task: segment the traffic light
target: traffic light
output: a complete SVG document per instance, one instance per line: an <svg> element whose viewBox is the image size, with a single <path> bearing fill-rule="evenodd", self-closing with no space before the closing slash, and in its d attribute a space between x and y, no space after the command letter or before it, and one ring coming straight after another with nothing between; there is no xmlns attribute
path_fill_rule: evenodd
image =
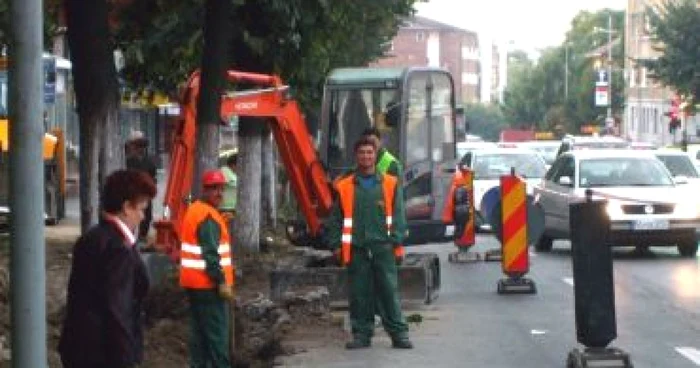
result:
<svg viewBox="0 0 700 368"><path fill-rule="evenodd" d="M669 133L673 134L681 126L680 115L680 98L677 96L672 99L671 104L670 110L665 115L670 118L669 127Z"/></svg>

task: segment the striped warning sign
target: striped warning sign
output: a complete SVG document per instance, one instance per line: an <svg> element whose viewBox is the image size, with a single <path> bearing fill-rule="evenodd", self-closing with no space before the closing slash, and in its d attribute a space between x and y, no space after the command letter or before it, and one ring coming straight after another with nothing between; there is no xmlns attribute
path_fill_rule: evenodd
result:
<svg viewBox="0 0 700 368"><path fill-rule="evenodd" d="M529 269L528 247L527 236L527 212L526 185L524 180L514 174L500 177L501 196L502 206L501 205L502 223L502 268L504 273L510 276L518 276L527 273Z"/></svg>

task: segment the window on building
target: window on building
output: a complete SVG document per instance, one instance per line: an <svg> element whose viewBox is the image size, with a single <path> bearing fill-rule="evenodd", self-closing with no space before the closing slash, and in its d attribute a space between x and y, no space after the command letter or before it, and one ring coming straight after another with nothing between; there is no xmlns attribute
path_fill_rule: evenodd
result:
<svg viewBox="0 0 700 368"><path fill-rule="evenodd" d="M423 32L417 32L416 35L416 41L419 42L423 42L425 39L425 33Z"/></svg>

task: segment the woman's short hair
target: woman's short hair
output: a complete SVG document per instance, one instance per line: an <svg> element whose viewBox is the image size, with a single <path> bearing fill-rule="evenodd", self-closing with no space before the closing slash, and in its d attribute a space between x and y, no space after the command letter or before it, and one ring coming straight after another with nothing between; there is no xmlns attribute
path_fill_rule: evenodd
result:
<svg viewBox="0 0 700 368"><path fill-rule="evenodd" d="M115 171L108 176L102 189L101 198L102 211L114 214L121 211L125 202L130 201L134 202L140 200L150 200L156 196L156 187L152 178L145 172L137 170L128 169L124 170L119 170Z"/></svg>

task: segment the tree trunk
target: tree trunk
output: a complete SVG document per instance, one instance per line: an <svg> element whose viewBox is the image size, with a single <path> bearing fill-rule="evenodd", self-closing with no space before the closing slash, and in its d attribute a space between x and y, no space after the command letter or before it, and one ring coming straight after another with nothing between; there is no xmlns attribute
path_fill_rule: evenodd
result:
<svg viewBox="0 0 700 368"><path fill-rule="evenodd" d="M219 132L220 122L220 109L222 90L225 84L228 61L228 52L231 24L231 1L207 0L204 28L204 46L201 63L202 67L197 112L197 156L193 188L193 192L197 197L201 188L199 181L203 172L208 169L216 168L218 163Z"/></svg>
<svg viewBox="0 0 700 368"><path fill-rule="evenodd" d="M241 118L239 124L239 153L238 166L239 174L237 212L237 219L235 231L235 238L237 242L237 247L240 251L259 252L260 223L261 179L262 165L261 161L262 151L262 126L261 119Z"/></svg>
<svg viewBox="0 0 700 368"><path fill-rule="evenodd" d="M107 0L65 0L68 45L70 50L80 128L80 189L81 231L85 231L97 221L99 205L99 156L102 148L100 143L109 117L116 113L118 93L117 77L108 25L108 7ZM110 119L110 123L114 124L115 120ZM118 140L114 144L122 145ZM123 161L117 164L123 166ZM102 172L107 172L103 167Z"/></svg>
<svg viewBox="0 0 700 368"><path fill-rule="evenodd" d="M100 162L100 182L104 183L105 177L116 170L121 169L125 167L125 154L124 145L125 139L119 124L118 114L119 102L115 95L115 98L107 109L105 120L104 133L99 135L101 139Z"/></svg>
<svg viewBox="0 0 700 368"><path fill-rule="evenodd" d="M277 209L276 170L274 156L274 150L275 146L271 130L265 125L261 139L262 169L262 211L261 226L270 229L276 229L277 223Z"/></svg>

